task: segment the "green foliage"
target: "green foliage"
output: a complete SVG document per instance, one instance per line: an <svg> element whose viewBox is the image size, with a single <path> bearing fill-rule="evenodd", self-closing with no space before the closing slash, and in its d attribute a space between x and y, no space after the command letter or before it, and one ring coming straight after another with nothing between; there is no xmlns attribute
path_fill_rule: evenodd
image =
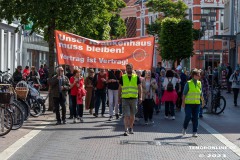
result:
<svg viewBox="0 0 240 160"><path fill-rule="evenodd" d="M203 31L199 29L194 29L193 27L193 40L197 40L201 39L202 36L203 38L204 32Z"/></svg>
<svg viewBox="0 0 240 160"><path fill-rule="evenodd" d="M161 19L157 19L156 21L151 24L147 24L147 33L151 35L159 35L159 34L161 30L161 22L162 20Z"/></svg>
<svg viewBox="0 0 240 160"><path fill-rule="evenodd" d="M180 18L184 18L186 15L185 11L189 8L188 7L182 0L178 0L177 2L173 2L172 0L149 0L147 4L148 7L151 7L151 10L155 12L163 12L165 17L171 17Z"/></svg>
<svg viewBox="0 0 240 160"><path fill-rule="evenodd" d="M178 61L178 62L193 55L193 38L192 27L192 23L190 20L173 18L165 18L162 22L161 24L160 41L159 40L161 52L160 54L163 59L167 60Z"/></svg>
<svg viewBox="0 0 240 160"><path fill-rule="evenodd" d="M111 28L110 35L111 35L111 39L115 39L117 38L126 36L126 30L127 30L124 20L119 16L121 15L117 14L113 16L112 16L109 25L110 23Z"/></svg>
<svg viewBox="0 0 240 160"><path fill-rule="evenodd" d="M0 0L0 19L5 19L10 23L15 20L19 20L21 25L26 25L33 21L32 32L39 32L44 31L44 36L49 43L49 75L53 75L54 71L54 63L55 59L54 46L54 30L59 30L71 32L79 35L94 39L110 39L110 34L111 30L121 30L112 36L118 37L120 31L124 33L124 30L121 22L118 22L122 25L110 25L111 19L119 13L121 8L125 7L126 3L122 0ZM49 102L50 106L51 110L53 106L51 102ZM52 99L49 97L49 101Z"/></svg>

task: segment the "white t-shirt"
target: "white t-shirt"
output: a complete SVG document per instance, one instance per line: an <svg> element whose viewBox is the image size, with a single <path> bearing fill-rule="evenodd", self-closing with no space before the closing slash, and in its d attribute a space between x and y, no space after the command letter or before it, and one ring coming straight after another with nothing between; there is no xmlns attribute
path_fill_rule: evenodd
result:
<svg viewBox="0 0 240 160"><path fill-rule="evenodd" d="M175 88L176 84L180 82L177 78L173 77L170 78L170 76L168 79L166 76L163 83L163 87L165 91L167 88L168 83L170 80L172 83L174 88ZM171 80L172 78L172 82ZM169 78L169 81L168 80Z"/></svg>

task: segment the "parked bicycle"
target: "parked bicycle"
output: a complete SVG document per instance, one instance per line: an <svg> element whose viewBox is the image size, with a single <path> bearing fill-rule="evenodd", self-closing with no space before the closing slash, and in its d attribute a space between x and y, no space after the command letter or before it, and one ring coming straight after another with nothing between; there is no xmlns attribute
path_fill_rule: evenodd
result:
<svg viewBox="0 0 240 160"><path fill-rule="evenodd" d="M226 101L224 97L221 94L221 85L216 85L213 90L213 96L212 94L213 98L212 96L213 99L211 103L212 109L211 107L211 112L218 115L219 114L223 113L225 109L226 105Z"/></svg>

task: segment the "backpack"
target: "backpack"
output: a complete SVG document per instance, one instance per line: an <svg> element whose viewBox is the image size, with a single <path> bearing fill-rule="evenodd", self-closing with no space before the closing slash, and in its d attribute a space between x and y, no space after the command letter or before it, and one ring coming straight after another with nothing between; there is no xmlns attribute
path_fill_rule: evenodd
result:
<svg viewBox="0 0 240 160"><path fill-rule="evenodd" d="M172 92L174 89L172 81L173 77L170 81L168 78L167 91Z"/></svg>

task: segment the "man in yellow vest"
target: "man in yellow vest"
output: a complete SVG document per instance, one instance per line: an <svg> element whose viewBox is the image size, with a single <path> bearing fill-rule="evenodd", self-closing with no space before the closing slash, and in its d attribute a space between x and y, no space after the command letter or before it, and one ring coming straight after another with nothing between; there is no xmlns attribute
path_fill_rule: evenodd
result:
<svg viewBox="0 0 240 160"><path fill-rule="evenodd" d="M128 136L128 134L133 134L133 126L135 118L135 115L137 111L137 103L141 103L142 101L142 91L140 78L135 74L133 74L133 68L132 64L127 64L126 67L126 74L125 74L120 78L119 83L119 105L121 101L122 98L122 110L124 118L124 123L125 129L124 136Z"/></svg>
<svg viewBox="0 0 240 160"><path fill-rule="evenodd" d="M182 107L185 108L185 118L183 126L183 135L187 134L186 133L187 128L190 121L191 120L192 120L193 128L193 137L197 137L198 121L198 117L200 109L201 104L201 99L203 100L202 95L202 88L200 80L199 82L200 75L200 71L196 69L193 69L191 75L192 79L187 82L184 87L183 94L183 98ZM203 104L204 102L202 100L202 102Z"/></svg>

